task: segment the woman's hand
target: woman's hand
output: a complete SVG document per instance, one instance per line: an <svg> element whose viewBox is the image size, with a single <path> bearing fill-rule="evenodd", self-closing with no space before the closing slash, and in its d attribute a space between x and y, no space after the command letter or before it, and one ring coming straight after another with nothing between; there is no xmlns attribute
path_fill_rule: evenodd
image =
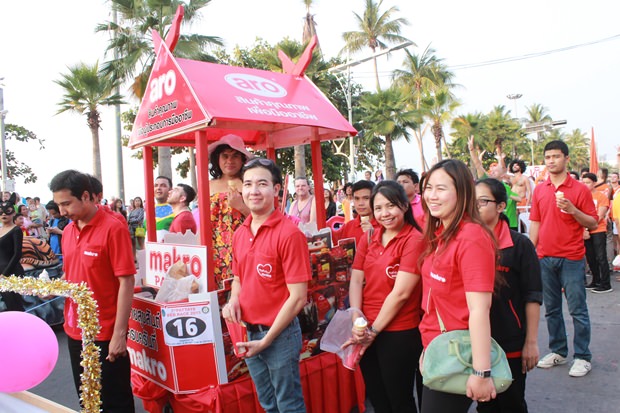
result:
<svg viewBox="0 0 620 413"><path fill-rule="evenodd" d="M466 384L467 390L467 396L475 401L483 402L487 402L491 400L496 398L497 394L493 381L490 377L488 378L483 378L472 374L468 379Z"/></svg>

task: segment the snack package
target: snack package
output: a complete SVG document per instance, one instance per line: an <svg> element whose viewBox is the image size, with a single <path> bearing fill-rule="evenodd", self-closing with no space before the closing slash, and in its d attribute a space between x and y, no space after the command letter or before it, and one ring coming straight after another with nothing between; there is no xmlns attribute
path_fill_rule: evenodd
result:
<svg viewBox="0 0 620 413"><path fill-rule="evenodd" d="M160 303L186 300L190 293L199 293L199 285L196 278L192 275L190 275L186 264L179 260L170 267L156 296L155 301Z"/></svg>

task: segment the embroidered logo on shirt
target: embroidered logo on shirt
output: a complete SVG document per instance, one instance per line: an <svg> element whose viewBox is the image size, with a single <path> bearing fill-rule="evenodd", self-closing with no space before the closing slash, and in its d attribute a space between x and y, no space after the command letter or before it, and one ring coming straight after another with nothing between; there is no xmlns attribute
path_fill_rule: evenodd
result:
<svg viewBox="0 0 620 413"><path fill-rule="evenodd" d="M445 283L446 283L446 278L440 275L436 274L431 271L430 274L431 278L432 278L440 282Z"/></svg>
<svg viewBox="0 0 620 413"><path fill-rule="evenodd" d="M271 264L258 264L257 267L257 271L260 277L271 279L272 277L272 268Z"/></svg>
<svg viewBox="0 0 620 413"><path fill-rule="evenodd" d="M98 253L97 252L87 251L86 250L82 253L85 255L93 257L98 257Z"/></svg>
<svg viewBox="0 0 620 413"><path fill-rule="evenodd" d="M386 267L385 271L387 276L392 279L396 279L397 274L399 270L399 264L394 264L394 265Z"/></svg>

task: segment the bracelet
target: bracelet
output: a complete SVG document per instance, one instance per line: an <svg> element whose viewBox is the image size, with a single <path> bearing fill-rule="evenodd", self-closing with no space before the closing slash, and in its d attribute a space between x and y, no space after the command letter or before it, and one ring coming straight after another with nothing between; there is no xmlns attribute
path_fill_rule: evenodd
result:
<svg viewBox="0 0 620 413"><path fill-rule="evenodd" d="M479 371L475 369L471 369L473 370L472 374L478 377L485 378L490 378L491 376L491 369L486 370L482 371Z"/></svg>

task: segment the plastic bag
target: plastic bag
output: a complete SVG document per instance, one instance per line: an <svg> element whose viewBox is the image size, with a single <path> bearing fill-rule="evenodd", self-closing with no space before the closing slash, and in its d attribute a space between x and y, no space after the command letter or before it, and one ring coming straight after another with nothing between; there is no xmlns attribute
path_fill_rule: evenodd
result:
<svg viewBox="0 0 620 413"><path fill-rule="evenodd" d="M155 302L161 303L179 301L187 299L192 290L192 284L197 281L196 277L192 275L186 276L179 279L176 279L166 275L160 288L160 289L155 298Z"/></svg>
<svg viewBox="0 0 620 413"><path fill-rule="evenodd" d="M337 310L327 327L321 339L320 348L321 350L337 354L341 358L344 360L344 352L341 346L345 343L352 337L353 317L356 313L358 317L363 317L361 310L354 308L350 308L346 310Z"/></svg>

